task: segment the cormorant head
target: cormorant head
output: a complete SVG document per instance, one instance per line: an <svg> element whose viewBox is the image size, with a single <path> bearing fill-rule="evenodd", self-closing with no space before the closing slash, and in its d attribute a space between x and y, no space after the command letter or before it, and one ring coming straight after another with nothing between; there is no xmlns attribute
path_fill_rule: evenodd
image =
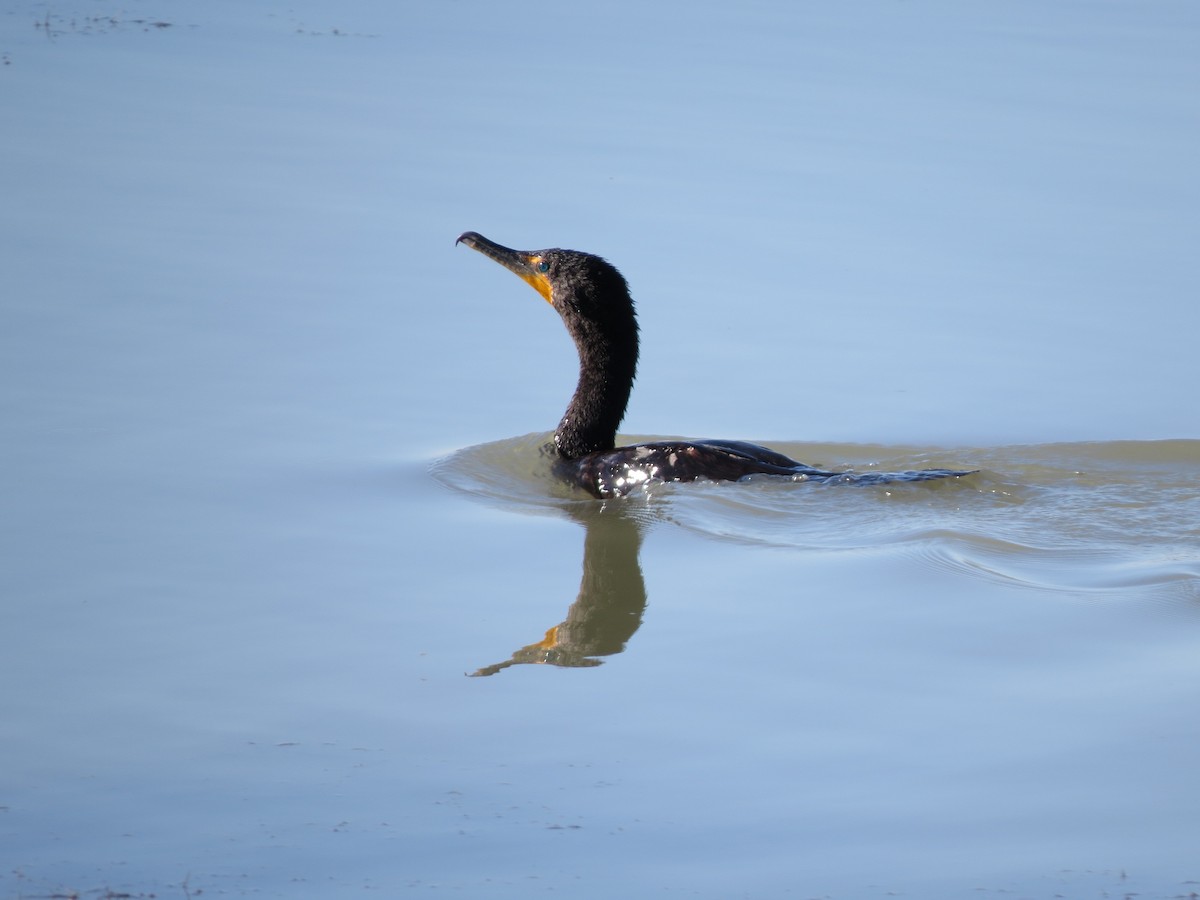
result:
<svg viewBox="0 0 1200 900"><path fill-rule="evenodd" d="M635 311L626 281L617 269L599 256L578 251L558 249L519 251L500 245L475 232L465 232L455 243L463 243L504 266L527 282L559 312L578 348L582 360L602 355L608 363L622 358L630 364L629 377L632 381L632 368L637 356L637 327Z"/></svg>

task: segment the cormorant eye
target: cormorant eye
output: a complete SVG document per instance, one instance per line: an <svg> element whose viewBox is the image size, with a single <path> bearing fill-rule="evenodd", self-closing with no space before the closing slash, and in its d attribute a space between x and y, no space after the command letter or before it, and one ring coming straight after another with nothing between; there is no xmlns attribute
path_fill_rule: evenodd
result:
<svg viewBox="0 0 1200 900"><path fill-rule="evenodd" d="M548 262L543 260L538 262L536 267L538 272L543 273L547 273L550 267Z"/></svg>

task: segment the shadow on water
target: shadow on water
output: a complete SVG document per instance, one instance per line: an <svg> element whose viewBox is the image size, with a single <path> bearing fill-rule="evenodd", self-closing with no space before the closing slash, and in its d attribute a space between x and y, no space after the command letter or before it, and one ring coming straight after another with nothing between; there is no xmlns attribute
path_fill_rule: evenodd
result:
<svg viewBox="0 0 1200 900"><path fill-rule="evenodd" d="M472 676L489 676L517 664L545 664L566 667L588 667L601 665L601 657L620 653L641 624L647 601L646 590L639 558L643 526L623 503L577 503L568 508L569 516L585 528L581 582L577 597L570 606L563 621L549 629L542 639L516 650L509 660L481 668Z"/></svg>

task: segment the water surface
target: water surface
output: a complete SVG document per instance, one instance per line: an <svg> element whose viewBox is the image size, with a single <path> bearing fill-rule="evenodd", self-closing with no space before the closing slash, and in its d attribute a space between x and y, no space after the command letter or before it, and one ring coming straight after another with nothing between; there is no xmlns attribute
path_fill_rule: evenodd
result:
<svg viewBox="0 0 1200 900"><path fill-rule="evenodd" d="M0 264L0 896L332 896L382 894L766 897L1187 896L1200 878L1195 708L1200 674L1200 454L1194 420L1199 9L1191 3L968 7L956 3L612 6L378 5L14 4L1 13ZM868 472L939 466L980 470L954 482L880 486L751 484L659 486L615 504L581 500L548 480L539 448L567 401L576 364L559 321L525 285L452 244L468 228L520 247L568 246L605 254L629 277L642 316L643 358L626 431L758 440L812 464Z"/></svg>

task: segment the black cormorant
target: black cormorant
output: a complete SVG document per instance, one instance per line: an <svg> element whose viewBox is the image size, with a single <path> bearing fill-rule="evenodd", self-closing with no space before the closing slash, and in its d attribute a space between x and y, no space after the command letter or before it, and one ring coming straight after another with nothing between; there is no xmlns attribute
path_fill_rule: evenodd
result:
<svg viewBox="0 0 1200 900"><path fill-rule="evenodd" d="M620 496L647 482L708 480L735 481L756 474L787 476L794 480L864 478L815 469L769 449L748 442L716 440L669 440L616 448L616 432L625 412L634 380L638 355L638 326L633 302L625 279L615 267L596 255L564 249L516 251L468 230L456 239L514 272L533 287L560 315L579 352L580 372L576 390L554 434L555 470L565 479L599 498ZM938 470L893 476L889 480L919 480L963 473Z"/></svg>

